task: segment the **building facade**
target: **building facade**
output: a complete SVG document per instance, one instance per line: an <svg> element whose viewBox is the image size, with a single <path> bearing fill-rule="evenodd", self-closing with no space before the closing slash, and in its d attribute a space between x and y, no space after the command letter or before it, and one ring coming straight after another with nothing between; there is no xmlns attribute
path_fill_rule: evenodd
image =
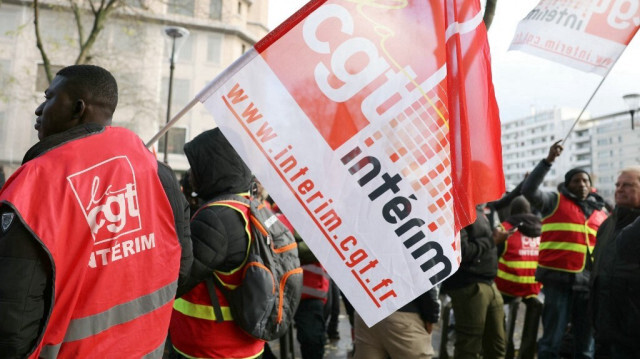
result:
<svg viewBox="0 0 640 359"><path fill-rule="evenodd" d="M594 181L599 193L612 204L614 200L615 183L620 171L626 167L640 165L640 129L638 125L638 121L635 121L635 130L631 130L630 114L627 110L591 119L592 121L592 137L591 144L593 149L592 154L592 170L596 178Z"/></svg>
<svg viewBox="0 0 640 359"><path fill-rule="evenodd" d="M178 112L212 79L268 33L267 22L268 0L120 0L121 6L108 18L91 51L89 63L102 66L110 70L118 81L120 96L113 124L131 129L145 141L151 139L165 123L168 98L169 68L171 41L164 33L165 26L180 26L189 30L190 34L181 46L175 65L171 106L172 115ZM19 166L23 155L37 140L34 110L42 102L43 92L48 86L33 27L34 14L32 1L4 0L0 6L0 164L9 175ZM68 1L45 0L40 2L40 29L44 45L54 70L74 63L78 52L78 33L75 20ZM189 166L181 148L185 143L203 131L215 127L215 121L202 105L197 105L170 130L167 149L169 164L178 172L185 171ZM85 1L77 1L81 6L85 32L91 29L93 19ZM154 149L162 161L165 141L159 140Z"/></svg>
<svg viewBox="0 0 640 359"><path fill-rule="evenodd" d="M564 145L563 154L557 158L543 184L543 190L554 190L560 182L564 182L564 173L573 168L581 168L590 173L595 189L610 203L614 203L615 182L620 171L625 167L640 165L640 154L637 149L640 144L640 128L631 132L630 115L627 110L590 119L587 117L579 122L573 130ZM539 161L547 156L549 148L554 142L565 138L580 111L574 109L556 108L551 110L539 111L523 118L512 120L505 120L502 125L503 166L507 188L513 188L536 166Z"/></svg>
<svg viewBox="0 0 640 359"><path fill-rule="evenodd" d="M565 138L579 112L578 110L566 108L556 108L548 110L534 112L527 117L511 120L504 120L501 126L502 131L503 167L507 189L513 188L524 179L526 174L532 170L542 158L546 158L551 144ZM554 190L558 183L563 181L563 174L571 168L579 167L591 172L591 142L588 122L580 121L565 143L563 154L557 158L550 172L546 177L542 187L546 190Z"/></svg>

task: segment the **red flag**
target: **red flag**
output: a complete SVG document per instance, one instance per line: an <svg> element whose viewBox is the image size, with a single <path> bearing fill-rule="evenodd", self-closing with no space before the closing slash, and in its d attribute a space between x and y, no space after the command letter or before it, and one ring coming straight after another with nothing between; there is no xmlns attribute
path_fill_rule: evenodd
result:
<svg viewBox="0 0 640 359"><path fill-rule="evenodd" d="M453 165L452 175L454 184L454 193L457 229L463 227L475 221L475 205L499 198L505 192L504 177L502 167L501 132L498 107L495 98L491 74L490 54L486 30L482 20L480 5L478 1L453 0L446 2L447 24L447 54L449 114L452 140L451 153Z"/></svg>
<svg viewBox="0 0 640 359"><path fill-rule="evenodd" d="M492 86L486 33L478 0L381 0L377 1L319 0L311 2L257 44L199 95L232 145L264 185L311 249L370 326L453 274L459 266L460 247L455 244L458 231L475 219L475 204L500 197L503 192L499 119Z"/></svg>

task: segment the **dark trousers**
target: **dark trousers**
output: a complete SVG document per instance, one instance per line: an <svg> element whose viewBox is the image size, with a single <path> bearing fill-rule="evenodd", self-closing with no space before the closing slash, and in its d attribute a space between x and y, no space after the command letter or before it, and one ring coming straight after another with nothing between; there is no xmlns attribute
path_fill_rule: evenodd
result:
<svg viewBox="0 0 640 359"><path fill-rule="evenodd" d="M326 340L324 313L324 304L322 300L318 299L303 299L300 303L294 318L297 332L297 338L300 344L302 359L322 359L324 355L324 347Z"/></svg>
<svg viewBox="0 0 640 359"><path fill-rule="evenodd" d="M593 358L594 348L593 331L589 322L588 315L588 292L575 291L570 287L563 287L546 285L541 289L545 296L545 300L542 317L543 329L543 335L538 344L538 357L541 359L557 359L562 345L562 340L568 323L571 322L571 329L573 336L573 357L579 359Z"/></svg>
<svg viewBox="0 0 640 359"><path fill-rule="evenodd" d="M339 336L338 327L340 311L340 291L336 283L332 280L330 280L330 289L329 291L330 299L328 303L330 306L329 321L328 319L327 333L330 337L333 336Z"/></svg>
<svg viewBox="0 0 640 359"><path fill-rule="evenodd" d="M522 299L522 301L525 305L526 309L521 339L521 343L518 354L518 359L534 359L536 353L538 329L543 306L542 302L535 296ZM517 309L510 313L507 336L507 351L506 358L514 358L515 351L513 341L514 330L517 312ZM514 304L517 305L520 303L513 303L518 298L503 294L504 303L508 305Z"/></svg>
<svg viewBox="0 0 640 359"><path fill-rule="evenodd" d="M451 297L455 320L456 339L454 353L454 359L476 359L483 352L485 358L498 359L505 358L506 337L505 332L503 301L502 296L494 284L475 283L465 287L453 290L449 290L447 294Z"/></svg>

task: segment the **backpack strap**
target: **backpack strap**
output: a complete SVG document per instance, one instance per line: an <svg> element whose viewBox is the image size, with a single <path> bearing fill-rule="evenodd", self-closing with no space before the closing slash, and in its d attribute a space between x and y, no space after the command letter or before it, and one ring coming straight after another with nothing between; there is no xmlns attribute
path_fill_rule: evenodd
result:
<svg viewBox="0 0 640 359"><path fill-rule="evenodd" d="M219 302L215 289L214 276L210 276L205 279L205 283L209 294L213 309L216 318L216 322L220 323L224 321L220 303Z"/></svg>

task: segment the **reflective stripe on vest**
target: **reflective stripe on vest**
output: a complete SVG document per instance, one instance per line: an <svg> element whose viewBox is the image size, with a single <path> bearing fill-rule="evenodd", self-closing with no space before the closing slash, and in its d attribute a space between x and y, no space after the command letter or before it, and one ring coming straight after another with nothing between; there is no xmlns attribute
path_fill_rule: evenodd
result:
<svg viewBox="0 0 640 359"><path fill-rule="evenodd" d="M588 227L586 223L585 224L569 223L546 223L542 225L542 231L566 231L583 233L587 233L593 235L597 234L597 230Z"/></svg>
<svg viewBox="0 0 640 359"><path fill-rule="evenodd" d="M302 294L301 299L317 298L326 301L328 297L329 286L330 286L328 273L325 270L320 264L309 264L301 266L303 273L303 285L301 293Z"/></svg>
<svg viewBox="0 0 640 359"><path fill-rule="evenodd" d="M214 321L217 319L213 308L211 305L204 305L192 303L182 298L177 298L174 303L174 309L179 312L191 317L208 320ZM223 320L228 321L232 321L233 319L229 306L221 306L222 316L223 314Z"/></svg>
<svg viewBox="0 0 640 359"><path fill-rule="evenodd" d="M499 259L499 263L501 263L510 268L519 269L536 269L538 264L536 261L508 261L504 260L502 257Z"/></svg>
<svg viewBox="0 0 640 359"><path fill-rule="evenodd" d="M542 232L539 257L539 266L555 270L575 273L583 270L587 261L587 255L591 254L595 246L597 230L607 214L600 210L594 210L590 216L585 221L585 214L577 204L562 194L558 194L558 203L553 213L543 219Z"/></svg>

